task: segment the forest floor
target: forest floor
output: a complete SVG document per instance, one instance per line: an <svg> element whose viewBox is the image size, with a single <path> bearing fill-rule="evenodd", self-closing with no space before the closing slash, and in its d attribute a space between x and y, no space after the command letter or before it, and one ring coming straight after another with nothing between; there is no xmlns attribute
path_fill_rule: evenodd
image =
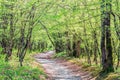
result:
<svg viewBox="0 0 120 80"><path fill-rule="evenodd" d="M36 54L35 57L36 61L40 63L43 67L45 71L45 72L48 76L47 80L94 80L89 72L85 71L82 70L82 67L79 66L68 61L63 59L53 58L51 57L53 56L55 52L53 51L47 51L49 52L39 53L41 54Z"/></svg>

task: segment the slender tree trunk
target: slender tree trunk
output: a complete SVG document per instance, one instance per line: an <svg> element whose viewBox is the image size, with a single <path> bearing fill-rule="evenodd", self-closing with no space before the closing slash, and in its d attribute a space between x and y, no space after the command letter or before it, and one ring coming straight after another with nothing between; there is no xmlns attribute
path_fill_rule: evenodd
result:
<svg viewBox="0 0 120 80"><path fill-rule="evenodd" d="M98 63L97 58L98 57L97 52L97 48L98 50L97 45L97 39L96 35L97 35L95 31L93 32L94 34L93 33L94 43L94 60L97 66Z"/></svg>
<svg viewBox="0 0 120 80"><path fill-rule="evenodd" d="M10 17L10 33L9 31L10 35L10 39L7 41L8 43L7 47L6 45L7 49L7 53L5 58L5 62L6 61L10 60L8 58L12 55L13 43L14 30L13 26L14 28L13 23L13 14L11 12ZM11 8L11 10L12 10L12 9Z"/></svg>

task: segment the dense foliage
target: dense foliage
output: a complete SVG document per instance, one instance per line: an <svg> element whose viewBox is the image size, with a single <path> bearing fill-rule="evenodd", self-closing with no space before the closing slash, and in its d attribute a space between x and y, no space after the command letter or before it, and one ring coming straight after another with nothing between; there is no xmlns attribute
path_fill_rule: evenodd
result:
<svg viewBox="0 0 120 80"><path fill-rule="evenodd" d="M19 60L21 66L23 65L22 63L25 57L27 50L34 51L38 50L37 51L41 52L42 51L55 49L57 55L57 53L61 53L66 57L85 58L87 63L91 65L94 64L98 65L102 65L102 73L107 73L112 72L119 67L120 55L120 5L120 0L0 0L0 50L1 54L6 54L5 61L8 61L12 58L10 58L13 53L14 49L18 51L15 53Z"/></svg>

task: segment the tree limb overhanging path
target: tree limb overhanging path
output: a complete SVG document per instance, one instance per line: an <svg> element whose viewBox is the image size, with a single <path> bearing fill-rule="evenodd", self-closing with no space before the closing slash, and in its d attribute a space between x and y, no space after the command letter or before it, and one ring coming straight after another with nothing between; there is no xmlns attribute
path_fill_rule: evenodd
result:
<svg viewBox="0 0 120 80"><path fill-rule="evenodd" d="M41 65L42 63L43 69L44 67L46 74L47 72L48 78L47 80L93 80L90 78L92 78L88 72L83 72L80 67L76 66L76 65L71 63L64 60L56 59L52 59L51 56L56 52L54 51L48 51L50 52L46 52L35 55L35 57L36 61L40 63Z"/></svg>

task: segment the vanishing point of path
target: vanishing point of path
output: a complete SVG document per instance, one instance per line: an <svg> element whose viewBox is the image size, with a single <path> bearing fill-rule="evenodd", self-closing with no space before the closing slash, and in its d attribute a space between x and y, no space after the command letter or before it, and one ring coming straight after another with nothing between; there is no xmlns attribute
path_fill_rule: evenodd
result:
<svg viewBox="0 0 120 80"><path fill-rule="evenodd" d="M43 68L44 68L46 73L48 74L49 78L46 80L82 80L84 79L80 77L82 76L75 74L77 73L73 73L71 69L68 69L68 66L65 66L61 64L61 62L56 59L52 59L49 57L55 53L54 51L50 51L48 52L47 52L39 54L36 55L35 58L37 61L38 62L41 64L42 64ZM83 80L91 80L87 78L85 79ZM89 76L88 74L87 77Z"/></svg>

